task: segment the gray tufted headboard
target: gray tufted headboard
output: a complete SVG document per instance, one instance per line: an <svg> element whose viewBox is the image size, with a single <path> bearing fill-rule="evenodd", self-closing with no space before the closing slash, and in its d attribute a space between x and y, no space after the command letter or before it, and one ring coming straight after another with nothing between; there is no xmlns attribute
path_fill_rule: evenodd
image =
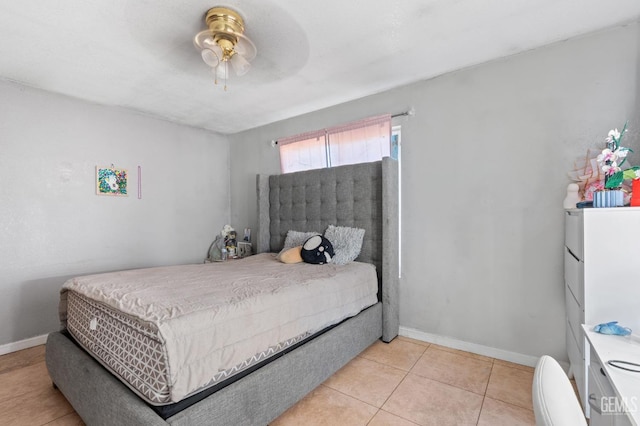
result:
<svg viewBox="0 0 640 426"><path fill-rule="evenodd" d="M363 247L357 261L372 263L377 269L380 289L379 296L383 304L383 340L390 341L398 334L398 169L396 160L385 158L382 161L270 176L258 175L257 180L259 226L257 244L257 252L277 252L283 247L288 230L324 232L328 225L356 227L365 229Z"/></svg>

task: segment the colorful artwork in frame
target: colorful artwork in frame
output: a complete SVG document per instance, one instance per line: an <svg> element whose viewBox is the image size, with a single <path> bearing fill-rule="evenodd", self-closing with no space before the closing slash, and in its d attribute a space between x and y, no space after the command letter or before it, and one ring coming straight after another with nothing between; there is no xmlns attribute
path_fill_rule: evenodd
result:
<svg viewBox="0 0 640 426"><path fill-rule="evenodd" d="M127 185L127 169L116 169L113 165L110 167L96 167L96 193L99 195L124 196L128 196Z"/></svg>

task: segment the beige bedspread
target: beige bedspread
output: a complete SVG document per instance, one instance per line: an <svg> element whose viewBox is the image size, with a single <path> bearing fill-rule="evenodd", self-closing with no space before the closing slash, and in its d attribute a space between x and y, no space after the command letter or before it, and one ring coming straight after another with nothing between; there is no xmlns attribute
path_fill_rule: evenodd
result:
<svg viewBox="0 0 640 426"><path fill-rule="evenodd" d="M287 265L278 262L273 254L261 254L242 259L218 263L186 265L133 270L78 277L66 282L61 291L61 320L66 318L66 291L73 291L116 309L141 321L155 324L165 342L171 382L171 400L176 402L206 385L215 373L229 368L275 344L307 332L315 332L356 314L365 308L377 302L377 281L375 268L369 264L354 262L344 266L299 264Z"/></svg>

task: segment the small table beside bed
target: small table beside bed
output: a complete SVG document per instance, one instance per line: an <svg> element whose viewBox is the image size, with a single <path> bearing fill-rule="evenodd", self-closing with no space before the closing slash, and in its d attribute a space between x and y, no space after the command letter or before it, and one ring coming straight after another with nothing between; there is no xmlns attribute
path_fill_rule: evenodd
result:
<svg viewBox="0 0 640 426"><path fill-rule="evenodd" d="M61 290L60 313L62 331L49 334L46 347L46 364L53 381L87 425L267 425L376 340L391 341L398 333L398 173L396 161L387 158L376 162L286 174L257 177L258 215L257 255L237 261L150 268L84 276L67 281ZM276 253L283 248L291 231L321 233L329 227L365 229L358 258L343 265L284 264L276 259Z"/></svg>

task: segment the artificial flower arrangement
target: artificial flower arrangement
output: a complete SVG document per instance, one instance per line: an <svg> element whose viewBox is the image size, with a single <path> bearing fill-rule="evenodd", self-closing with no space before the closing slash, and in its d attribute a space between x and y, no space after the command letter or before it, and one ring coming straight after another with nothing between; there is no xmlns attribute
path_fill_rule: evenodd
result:
<svg viewBox="0 0 640 426"><path fill-rule="evenodd" d="M617 128L609 131L608 136L605 141L607 146L597 158L598 163L601 165L601 169L605 176L605 180L604 189L617 189L621 187L624 180L628 179L632 180L640 177L640 167L634 166L622 171L621 167L626 161L627 155L633 151L629 148L621 146L621 142L624 135L627 130L627 122L620 133Z"/></svg>

